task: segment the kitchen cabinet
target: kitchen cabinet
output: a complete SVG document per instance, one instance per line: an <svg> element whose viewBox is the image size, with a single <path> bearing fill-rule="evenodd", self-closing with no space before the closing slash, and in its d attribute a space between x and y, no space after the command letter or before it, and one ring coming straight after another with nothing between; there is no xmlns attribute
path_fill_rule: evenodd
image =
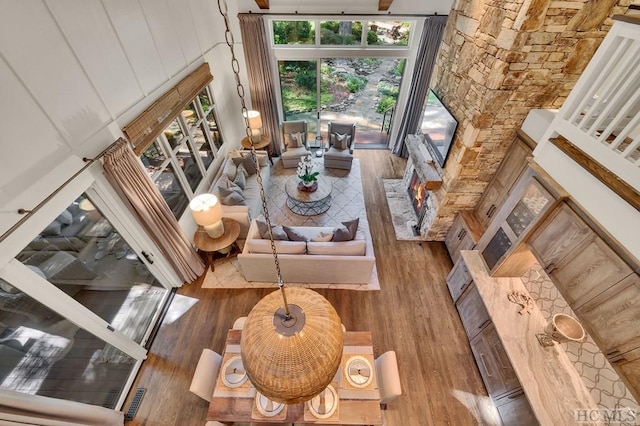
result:
<svg viewBox="0 0 640 426"><path fill-rule="evenodd" d="M621 354L640 347L640 305L640 278L637 274L633 273L606 290L577 309L576 313L593 338L598 344L603 353L610 355Z"/></svg>
<svg viewBox="0 0 640 426"><path fill-rule="evenodd" d="M520 389L520 384L514 371L509 361L506 353L493 324L490 323L470 341L471 349L488 392L491 397L495 398L512 391Z"/></svg>
<svg viewBox="0 0 640 426"><path fill-rule="evenodd" d="M467 287L471 283L472 279L465 262L461 259L459 259L454 266L448 276L446 280L449 291L454 302L456 302L461 294Z"/></svg>
<svg viewBox="0 0 640 426"><path fill-rule="evenodd" d="M516 185L513 192L505 202L496 219L483 236L478 244L478 248L482 255L488 268L492 271L492 275L496 275L496 271L506 259L508 254L520 249L520 243L527 237L527 233L536 225L555 202L555 198L542 184L538 175L532 168L528 168ZM508 273L502 272L497 275L505 275Z"/></svg>
<svg viewBox="0 0 640 426"><path fill-rule="evenodd" d="M469 339L475 337L490 321L489 315L482 301L475 285L471 284L467 288L459 298L456 303L456 307L459 313L460 317Z"/></svg>
<svg viewBox="0 0 640 426"><path fill-rule="evenodd" d="M613 249L583 220L565 203L561 203L530 237L528 245L556 286L574 311L590 300L631 274L633 270L619 254Z"/></svg>
<svg viewBox="0 0 640 426"><path fill-rule="evenodd" d="M482 196L474 210L475 215L482 226L486 229L510 193L514 184L525 169L527 162L527 158L532 155L532 147L527 143L523 137L516 136L512 144L493 177L484 191Z"/></svg>
<svg viewBox="0 0 640 426"><path fill-rule="evenodd" d="M640 398L640 348L621 354L616 354L610 355L609 360L612 365L617 371L620 376L637 400Z"/></svg>
<svg viewBox="0 0 640 426"><path fill-rule="evenodd" d="M495 401L495 404L499 414L503 426L530 426L539 425L534 413L523 391L522 390L518 390Z"/></svg>
<svg viewBox="0 0 640 426"><path fill-rule="evenodd" d="M453 263L456 263L460 257L460 250L468 250L473 249L484 232L484 228L481 228L475 216L472 211L459 211L452 226L448 232L445 240L445 244L452 259Z"/></svg>

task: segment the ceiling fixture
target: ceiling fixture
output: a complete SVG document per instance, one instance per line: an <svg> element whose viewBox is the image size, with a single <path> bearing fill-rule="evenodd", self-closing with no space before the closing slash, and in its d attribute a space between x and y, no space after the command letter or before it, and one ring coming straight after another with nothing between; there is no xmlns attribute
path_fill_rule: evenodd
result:
<svg viewBox="0 0 640 426"><path fill-rule="evenodd" d="M249 380L259 392L274 401L290 404L306 401L321 393L332 381L340 365L343 348L343 335L341 321L334 308L323 296L309 289L295 287L285 290L270 221L262 179L259 172L257 177L265 218L267 223L279 290L268 295L258 302L249 314L242 332L241 343L241 357ZM228 20L226 0L218 0L218 8L225 22L225 40L231 51L232 65L244 117L247 136L250 141L251 154L259 171L253 137L258 126L246 106L243 87L239 75L239 64L234 52L233 39Z"/></svg>

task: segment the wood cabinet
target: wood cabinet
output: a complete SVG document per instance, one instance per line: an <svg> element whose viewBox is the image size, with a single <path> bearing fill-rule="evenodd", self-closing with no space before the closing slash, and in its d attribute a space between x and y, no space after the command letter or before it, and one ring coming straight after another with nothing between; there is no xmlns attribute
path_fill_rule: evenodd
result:
<svg viewBox="0 0 640 426"><path fill-rule="evenodd" d="M640 397L640 278L623 256L604 240L597 228L591 226L584 220L566 203L561 203L531 235L528 245L578 318L636 397Z"/></svg>
<svg viewBox="0 0 640 426"><path fill-rule="evenodd" d="M453 263L456 263L460 257L460 250L468 250L473 249L478 242L484 231L480 226L475 216L472 211L459 211L452 226L448 232L445 240L445 244L452 259Z"/></svg>
<svg viewBox="0 0 640 426"><path fill-rule="evenodd" d="M610 356L609 360L633 394L637 401L640 395L640 348L621 354L614 354Z"/></svg>
<svg viewBox="0 0 640 426"><path fill-rule="evenodd" d="M476 216L481 225L486 229L493 218L509 195L514 184L525 169L527 162L527 157L531 156L532 152L532 148L523 138L516 136L512 144L491 181L489 183L474 210Z"/></svg>
<svg viewBox="0 0 640 426"><path fill-rule="evenodd" d="M448 276L446 281L449 291L454 302L456 302L461 294L467 287L471 283L472 279L465 262L461 259L459 259L454 266Z"/></svg>
<svg viewBox="0 0 640 426"><path fill-rule="evenodd" d="M492 322L475 284L471 282L455 304L470 341L470 345L480 373L488 393L493 398L504 425L530 425L537 424L534 414L522 390L521 385L513 368L495 327ZM454 268L463 271L464 261L462 260ZM462 271L456 274L464 276Z"/></svg>
<svg viewBox="0 0 640 426"><path fill-rule="evenodd" d="M471 349L488 392L491 397L495 398L515 390L520 389L520 384L508 358L493 324L490 323L470 341Z"/></svg>
<svg viewBox="0 0 640 426"><path fill-rule="evenodd" d="M510 196L505 202L495 220L485 233L478 244L478 248L481 252L482 256L493 275L519 275L517 271L510 271L511 266L506 264L502 272L497 272L509 255L522 247L521 242L525 240L531 230L554 204L556 199L542 184L539 176L532 168L528 168L516 185ZM510 263L519 267L520 261L514 262L515 258L512 258Z"/></svg>
<svg viewBox="0 0 640 426"><path fill-rule="evenodd" d="M457 300L456 305L458 311L462 322L467 334L468 338L471 339L477 335L490 321L489 315L475 285L471 284Z"/></svg>
<svg viewBox="0 0 640 426"><path fill-rule="evenodd" d="M639 274L632 273L576 310L577 315L601 349L610 359L615 360L621 354L640 348L640 278ZM640 382L635 386L640 387Z"/></svg>
<svg viewBox="0 0 640 426"><path fill-rule="evenodd" d="M566 203L562 203L541 225L532 235L529 241L529 246L566 300L575 311L588 301L609 288L633 272L630 266L571 209Z"/></svg>
<svg viewBox="0 0 640 426"><path fill-rule="evenodd" d="M495 401L496 407L500 416L501 422L503 426L530 426L539 425L534 413L523 391L522 390L518 390Z"/></svg>

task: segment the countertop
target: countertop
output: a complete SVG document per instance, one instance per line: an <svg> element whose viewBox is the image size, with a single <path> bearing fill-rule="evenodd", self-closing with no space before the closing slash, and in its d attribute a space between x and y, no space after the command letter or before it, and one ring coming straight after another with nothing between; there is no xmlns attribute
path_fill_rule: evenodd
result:
<svg viewBox="0 0 640 426"><path fill-rule="evenodd" d="M507 295L515 290L529 294L519 277L491 277L479 252L463 250L461 253L481 297L532 409L541 425L564 424L575 424L574 412L578 409L598 410L598 407L575 368L563 350L556 344L551 347L542 347L535 335L543 332L548 321L536 306L530 314L519 315L520 306L509 301Z"/></svg>

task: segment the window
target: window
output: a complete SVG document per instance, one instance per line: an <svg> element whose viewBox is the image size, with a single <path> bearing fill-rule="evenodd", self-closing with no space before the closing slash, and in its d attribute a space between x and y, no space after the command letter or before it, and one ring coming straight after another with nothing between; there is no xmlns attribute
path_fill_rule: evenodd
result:
<svg viewBox="0 0 640 426"><path fill-rule="evenodd" d="M382 21L310 20L275 20L271 22L272 32L272 42L275 47L285 45L301 47L334 46L354 46L379 48L384 46L397 47L408 47L413 23L409 21ZM366 27L366 34L362 33Z"/></svg>
<svg viewBox="0 0 640 426"><path fill-rule="evenodd" d="M209 88L205 87L169 124L158 138L141 153L140 158L147 171L175 216L179 218L184 212L190 200L195 194L223 141L220 134L215 113L215 106Z"/></svg>
<svg viewBox="0 0 640 426"><path fill-rule="evenodd" d="M408 46L409 39L411 28L411 23L403 21L374 21L369 22L367 38L367 45L394 46Z"/></svg>
<svg viewBox="0 0 640 426"><path fill-rule="evenodd" d="M280 45L295 44L315 44L315 21L273 21L273 38L274 44Z"/></svg>
<svg viewBox="0 0 640 426"><path fill-rule="evenodd" d="M356 21L322 21L320 25L321 30L320 35L320 45L360 45L362 36L362 22Z"/></svg>

